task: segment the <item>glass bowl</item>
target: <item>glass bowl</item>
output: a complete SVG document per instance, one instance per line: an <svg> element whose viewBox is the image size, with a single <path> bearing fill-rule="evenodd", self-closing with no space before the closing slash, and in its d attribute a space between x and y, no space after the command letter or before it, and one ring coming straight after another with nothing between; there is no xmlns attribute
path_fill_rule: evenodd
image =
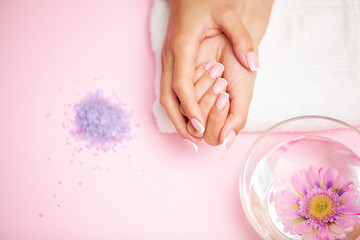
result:
<svg viewBox="0 0 360 240"><path fill-rule="evenodd" d="M275 204L276 194L287 186L292 176L302 170L307 170L310 166L321 167L334 167L341 174L350 180L354 182L357 188L360 186L360 145L360 131L354 127L342 121L327 117L319 116L303 116L290 119L279 123L262 133L252 145L248 151L242 166L239 184L240 190L240 197L244 211L251 225L263 239L274 239L278 240L287 239L301 239L301 235L292 235L288 232L284 232L284 227L283 223L279 222ZM314 127L314 129L322 129L326 128L331 130L312 131L304 132L289 132L288 129L295 129L299 125L304 126L304 125ZM355 201L358 205L360 201L359 197Z"/></svg>

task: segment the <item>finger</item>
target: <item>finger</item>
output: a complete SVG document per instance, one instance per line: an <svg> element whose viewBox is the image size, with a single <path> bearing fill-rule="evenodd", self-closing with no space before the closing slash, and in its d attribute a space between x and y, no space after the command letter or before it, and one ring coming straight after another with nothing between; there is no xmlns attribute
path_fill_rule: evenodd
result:
<svg viewBox="0 0 360 240"><path fill-rule="evenodd" d="M201 110L203 113L206 120L207 120L209 113L211 109L214 105L216 101L218 94L226 90L227 82L224 78L219 78L215 83L203 96L200 100L199 103ZM204 135L199 133L194 129L192 125L188 123L187 128L188 132L194 136L197 137L201 137ZM202 79L198 81L200 82Z"/></svg>
<svg viewBox="0 0 360 240"><path fill-rule="evenodd" d="M218 96L218 97L214 106L212 107L207 120L207 126L206 124L207 129L204 136L205 141L210 145L216 146L222 143L220 139L220 134L223 127L226 121L228 115L229 107L229 94L225 92L221 92Z"/></svg>
<svg viewBox="0 0 360 240"><path fill-rule="evenodd" d="M162 69L161 84L161 88L160 103L165 109L175 127L177 131L183 138L188 139L192 142L197 145L199 144L199 140L190 135L187 131L186 126L186 121L185 117L180 114L179 109L179 103L177 98L172 88L172 81L174 61L170 50L164 47L162 54Z"/></svg>
<svg viewBox="0 0 360 240"><path fill-rule="evenodd" d="M222 130L221 129L220 139L222 143L224 150L228 150L234 141L236 136L245 126L249 109L250 104L252 97L253 87L254 81L250 81L243 84L242 89L236 89L230 93L230 108L227 120ZM235 95L235 97L231 97Z"/></svg>
<svg viewBox="0 0 360 240"><path fill-rule="evenodd" d="M195 85L195 91L198 103L200 100L204 95L214 84L217 79L221 77L224 71L224 66L220 63L215 63L208 71L204 73L203 77L198 80Z"/></svg>
<svg viewBox="0 0 360 240"><path fill-rule="evenodd" d="M174 71L173 89L182 104L186 114L190 121L194 127L199 133L203 133L205 130L205 120L198 104L196 96L193 82L195 71L195 61L197 54L199 46L198 40L181 37L177 37L174 41L173 48L174 56L175 60ZM179 108L176 110L179 111Z"/></svg>
<svg viewBox="0 0 360 240"><path fill-rule="evenodd" d="M249 33L243 23L241 18L239 14L235 9L231 8L226 8L219 14L215 15L215 20L216 24L220 26L231 42L236 56L240 63L246 68L252 71L259 71L260 67L257 56L254 50L254 47L252 39Z"/></svg>
<svg viewBox="0 0 360 240"><path fill-rule="evenodd" d="M194 84L198 82L198 80L206 73L204 72L210 71L213 66L217 64L216 60L211 60L209 61L205 64L202 65L196 69L195 75Z"/></svg>
<svg viewBox="0 0 360 240"><path fill-rule="evenodd" d="M214 83L217 78L221 77L222 74L224 70L224 66L222 64L218 63L217 64L215 60L211 60L211 61L197 69L196 72L195 76L202 74L195 84L195 91L197 102L199 102L199 101L202 97ZM185 112L183 108L182 104L180 104L180 112L185 116Z"/></svg>
<svg viewBox="0 0 360 240"><path fill-rule="evenodd" d="M212 60L206 64L204 64L197 68L195 72L194 83L194 85L197 85L196 84L200 78L204 75L206 71L214 65L216 64L216 61ZM186 114L183 107L181 103L180 104L180 111L185 117L186 115ZM199 100L198 96L197 95L197 100ZM196 91L196 87L195 87L195 91Z"/></svg>

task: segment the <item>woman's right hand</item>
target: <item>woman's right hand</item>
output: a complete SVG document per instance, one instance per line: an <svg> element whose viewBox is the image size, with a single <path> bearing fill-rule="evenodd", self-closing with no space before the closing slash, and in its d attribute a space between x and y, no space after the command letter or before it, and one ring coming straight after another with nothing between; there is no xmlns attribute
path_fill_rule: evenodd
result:
<svg viewBox="0 0 360 240"><path fill-rule="evenodd" d="M221 144L226 151L235 139L236 135L245 125L253 91L256 76L256 72L250 71L240 64L236 57L233 47L226 35L222 34L203 40L200 44L198 57L196 61L196 67L205 64L196 71L194 81L195 82L206 72L205 63L211 59L221 62L225 67L224 78L228 80L229 84L226 91L230 94L230 102L229 115L224 118L224 111L220 114L211 114L217 111L208 112L214 103L209 104L210 108L204 112L203 108L205 100L202 104L201 100L208 89L199 90L203 84L196 84L195 89L197 100L200 101L201 110L205 113L206 128L205 133L201 134L193 127L191 123L187 123L188 131L191 135L198 137L203 137L208 144L213 145L217 145ZM270 14L272 0L267 1L268 6L265 1L261 1L263 9L259 12L260 7L255 4L260 1L252 0L253 5L248 5L248 12L252 17L246 18L249 31L253 37L254 47L256 50L265 32ZM208 69L208 77L215 76L219 69L224 69L218 66L213 69ZM208 87L212 85L216 79L212 79ZM185 116L187 115L182 111Z"/></svg>
<svg viewBox="0 0 360 240"><path fill-rule="evenodd" d="M187 128L189 133L198 138L204 137L205 141L209 144L215 146L221 144L226 151L234 141L236 136L245 125L250 104L252 97L255 80L256 76L256 72L252 72L245 68L238 62L230 43L226 36L220 34L219 36L208 38L201 43L197 63L198 69L195 75L195 95L200 104L200 109L204 114L206 125L206 129L204 133L199 133L189 122ZM229 103L221 112L214 108L216 97L219 92L214 92L212 88L215 83L221 75L227 82L226 91L229 95ZM214 59L219 63L206 70L207 63L210 59ZM180 104L180 111L186 116L185 112L181 110ZM198 146L199 142L191 142ZM222 69L225 69L223 75L222 73ZM220 67L220 63L225 67ZM220 88L220 93L224 90Z"/></svg>
<svg viewBox="0 0 360 240"><path fill-rule="evenodd" d="M187 117L198 132L203 133L205 130L206 120L198 104L196 99L193 80L195 71L196 63L199 53L200 45L205 39L220 36L226 36L230 43L238 63L248 70L252 69L254 70L259 67L253 45L253 41L248 31L243 24L243 20L247 20L246 9L250 9L247 4L252 1L259 1L263 5L263 0L169 0L170 6L170 15L167 33L162 52L162 67L161 90L160 102L165 109L178 132L181 136L198 144L199 140L187 132L186 125L187 119L179 112L179 104L182 104ZM232 127L240 129L241 125Z"/></svg>

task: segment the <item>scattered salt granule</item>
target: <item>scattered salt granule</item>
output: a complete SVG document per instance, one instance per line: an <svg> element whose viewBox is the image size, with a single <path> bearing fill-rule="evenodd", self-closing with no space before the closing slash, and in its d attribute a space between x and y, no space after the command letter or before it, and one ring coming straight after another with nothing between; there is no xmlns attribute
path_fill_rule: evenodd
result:
<svg viewBox="0 0 360 240"><path fill-rule="evenodd" d="M50 117L52 114L52 109L49 109L49 110L46 115L46 117Z"/></svg>
<svg viewBox="0 0 360 240"><path fill-rule="evenodd" d="M94 166L92 169L94 170L92 171L101 170L101 167L97 165L98 166Z"/></svg>
<svg viewBox="0 0 360 240"><path fill-rule="evenodd" d="M123 108L121 102L112 102L108 99L104 98L100 90L95 93L88 94L79 104L75 105L75 135L81 139L86 141L88 145L106 151L118 144L124 144L131 139L130 132L131 129L129 120L130 116Z"/></svg>

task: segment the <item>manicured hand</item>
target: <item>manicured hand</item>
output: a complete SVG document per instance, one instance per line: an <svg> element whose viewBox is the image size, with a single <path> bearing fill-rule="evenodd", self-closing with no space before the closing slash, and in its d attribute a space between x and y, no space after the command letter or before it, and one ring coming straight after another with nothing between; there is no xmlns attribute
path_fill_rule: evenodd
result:
<svg viewBox="0 0 360 240"><path fill-rule="evenodd" d="M208 144L213 145L217 145L221 144L219 136L228 116L229 106L229 95L226 91L228 83L224 78L220 78L220 73L217 78L213 78L215 72L222 72L224 68L222 64L217 63L214 59L206 64L199 67L196 71L196 76L203 75L196 81L195 90L198 101L206 120L206 129L205 133L201 134L197 132L190 122L188 122L187 129L193 135L199 137L203 137ZM185 115L181 105L179 110Z"/></svg>
<svg viewBox="0 0 360 240"><path fill-rule="evenodd" d="M197 144L199 139L191 135L187 130L186 126L188 118L195 129L201 134L205 132L206 120L197 101L193 82L196 64L199 54L200 44L207 39L218 36L225 37L229 42L237 64L248 70L252 69L256 70L259 66L255 52L253 42L248 32L243 23L241 9L249 9L245 6L248 1L234 0L169 0L170 8L170 15L167 33L162 52L162 68L161 91L160 102L166 110L170 118L178 132L181 136ZM179 107L180 101L183 106L187 118L180 113ZM234 122L233 114L228 122ZM242 124L243 120L237 119L236 122ZM235 127L238 132L241 127L240 125ZM222 56L216 56L216 60ZM236 74L233 70L231 74ZM230 93L230 98L233 98Z"/></svg>
<svg viewBox="0 0 360 240"><path fill-rule="evenodd" d="M192 125L188 123L187 128L189 133L198 138L203 137L208 144L213 145L217 145L221 144L226 151L235 140L235 137L245 125L252 96L256 76L256 72L250 71L242 66L238 61L233 50L231 43L225 35L218 35L218 36L207 38L200 45L198 58L196 64L198 67L195 73L195 96L204 115L206 129L204 133L199 133ZM180 110L186 117L186 112L182 110L182 105L180 105ZM220 94L225 91L230 95ZM199 142L191 142L197 146ZM210 62L209 59L216 59Z"/></svg>

